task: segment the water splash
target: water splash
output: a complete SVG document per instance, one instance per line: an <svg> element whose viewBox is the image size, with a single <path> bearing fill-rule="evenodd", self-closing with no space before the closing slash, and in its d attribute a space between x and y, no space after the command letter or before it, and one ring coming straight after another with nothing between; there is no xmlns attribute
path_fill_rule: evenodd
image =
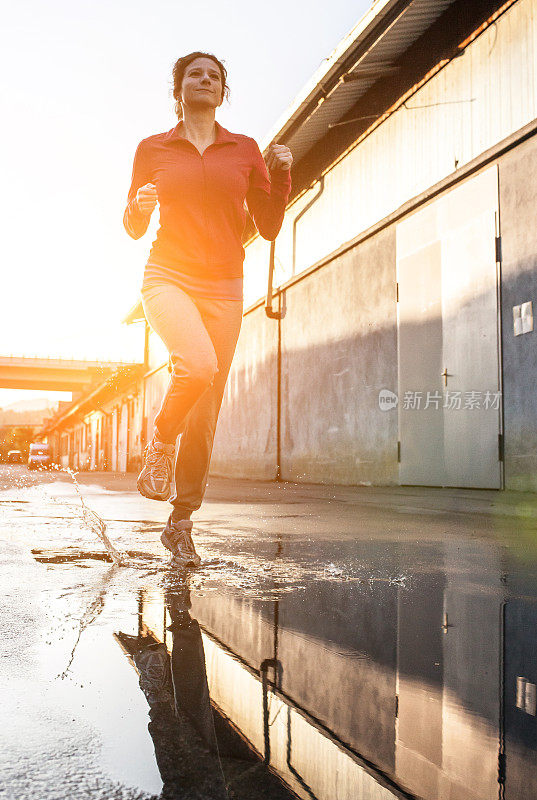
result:
<svg viewBox="0 0 537 800"><path fill-rule="evenodd" d="M82 507L82 518L87 527L100 539L113 562L119 566L129 566L129 560L125 552L117 550L110 540L106 532L106 523L99 515L86 505L80 486L76 478L76 473L69 467L63 467L55 464L56 469L69 475L72 479Z"/></svg>

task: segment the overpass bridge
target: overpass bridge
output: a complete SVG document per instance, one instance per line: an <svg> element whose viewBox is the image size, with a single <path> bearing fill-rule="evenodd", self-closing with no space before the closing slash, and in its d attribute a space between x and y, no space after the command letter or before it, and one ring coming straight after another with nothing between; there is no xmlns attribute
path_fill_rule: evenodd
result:
<svg viewBox="0 0 537 800"><path fill-rule="evenodd" d="M22 389L72 392L76 394L84 392L93 385L107 379L120 367L132 366L132 362L93 361L17 356L0 356L0 388L11 389Z"/></svg>

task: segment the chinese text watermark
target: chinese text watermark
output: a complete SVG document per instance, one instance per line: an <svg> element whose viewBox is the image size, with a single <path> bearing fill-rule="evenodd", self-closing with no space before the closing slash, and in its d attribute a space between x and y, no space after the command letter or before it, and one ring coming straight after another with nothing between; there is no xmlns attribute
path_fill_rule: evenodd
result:
<svg viewBox="0 0 537 800"><path fill-rule="evenodd" d="M446 390L442 392L438 391L416 391L406 390L403 396L401 406L403 410L426 410L432 408L436 410L444 409L449 410L490 410L499 409L501 392L481 391L474 390L468 391L454 391ZM397 407L399 403L399 396L386 388L379 392L379 410L388 411Z"/></svg>

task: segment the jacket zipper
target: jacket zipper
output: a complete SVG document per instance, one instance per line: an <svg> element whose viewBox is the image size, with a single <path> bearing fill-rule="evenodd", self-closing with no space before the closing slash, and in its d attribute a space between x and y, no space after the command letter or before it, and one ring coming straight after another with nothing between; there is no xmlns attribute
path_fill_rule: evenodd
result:
<svg viewBox="0 0 537 800"><path fill-rule="evenodd" d="M210 261L208 253L209 241L209 229L207 213L207 187L206 174L203 156L205 154L200 154L202 164L203 180L203 208L205 223L205 230L206 230L204 246L205 247L206 265L207 270L210 266Z"/></svg>

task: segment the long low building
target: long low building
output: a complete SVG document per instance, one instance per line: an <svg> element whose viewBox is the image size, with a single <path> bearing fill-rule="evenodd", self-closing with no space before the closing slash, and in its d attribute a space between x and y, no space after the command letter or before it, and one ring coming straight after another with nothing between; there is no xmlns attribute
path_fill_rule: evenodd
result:
<svg viewBox="0 0 537 800"><path fill-rule="evenodd" d="M214 446L212 473L229 476L341 484L418 485L530 490L537 489L537 353L532 311L537 283L537 229L533 221L537 198L537 0L377 0L317 71L262 143L265 149L272 140L288 145L293 153L293 188L277 243L265 242L250 224L245 234L245 310L240 338L227 386ZM164 346L146 326L145 373L136 382L140 407L132 418L140 455L169 376ZM128 315L127 321L144 320L140 302Z"/></svg>
<svg viewBox="0 0 537 800"><path fill-rule="evenodd" d="M140 395L140 383L145 372L143 363L119 367L111 376L71 403L62 403L56 415L46 422L40 436L51 444L54 461L64 468L68 467L74 470L109 470L126 472L138 469L141 464L142 432L140 423L141 419L142 399Z"/></svg>

